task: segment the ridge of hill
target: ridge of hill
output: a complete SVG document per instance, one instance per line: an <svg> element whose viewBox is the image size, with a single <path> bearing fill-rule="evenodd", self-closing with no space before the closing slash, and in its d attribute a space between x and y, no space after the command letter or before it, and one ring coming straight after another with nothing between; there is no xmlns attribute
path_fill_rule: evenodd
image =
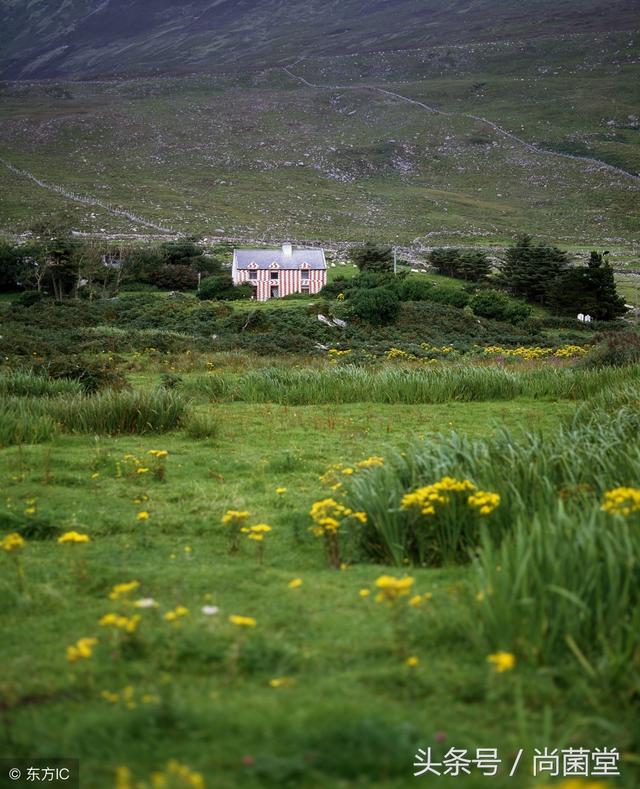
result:
<svg viewBox="0 0 640 789"><path fill-rule="evenodd" d="M378 51L459 43L500 41L515 38L526 40L548 35L636 29L639 25L637 3L633 0L529 0L523 3L506 0L291 0L197 0L180 3L167 0L67 0L64 4L47 0L0 0L0 79L22 79L170 73L214 69L231 63L280 65L299 57Z"/></svg>

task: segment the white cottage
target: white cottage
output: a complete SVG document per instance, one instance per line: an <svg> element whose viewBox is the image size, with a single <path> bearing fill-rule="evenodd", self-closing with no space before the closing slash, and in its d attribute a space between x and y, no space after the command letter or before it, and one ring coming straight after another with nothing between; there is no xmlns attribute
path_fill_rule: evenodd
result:
<svg viewBox="0 0 640 789"><path fill-rule="evenodd" d="M232 272L234 284L250 283L254 290L253 298L263 301L273 298L279 298L296 292L311 294L318 293L326 283L327 268L323 249L294 248L291 243L285 243L280 250L249 250L243 249L234 250Z"/></svg>

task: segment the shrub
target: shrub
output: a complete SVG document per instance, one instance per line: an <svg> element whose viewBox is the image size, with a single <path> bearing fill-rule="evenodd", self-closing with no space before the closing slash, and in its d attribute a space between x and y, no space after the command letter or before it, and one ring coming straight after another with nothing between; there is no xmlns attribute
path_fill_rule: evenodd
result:
<svg viewBox="0 0 640 789"><path fill-rule="evenodd" d="M597 343L582 360L582 364L586 367L620 366L640 363L640 335L633 331L605 332L597 337Z"/></svg>
<svg viewBox="0 0 640 789"><path fill-rule="evenodd" d="M404 301L430 301L447 305L459 308L465 307L468 303L470 297L465 291L458 287L453 287L439 284L435 284L427 280L420 280L412 278L407 278L400 284L400 298Z"/></svg>
<svg viewBox="0 0 640 789"><path fill-rule="evenodd" d="M201 281L199 290L196 295L200 300L235 300L252 298L253 288L248 282L240 285L235 285L230 274L220 274L205 278Z"/></svg>
<svg viewBox="0 0 640 789"><path fill-rule="evenodd" d="M393 322L398 316L400 309L400 300L397 294L393 289L386 287L376 287L367 290L363 289L356 290L349 299L349 304L355 315L371 324L384 324Z"/></svg>
<svg viewBox="0 0 640 789"><path fill-rule="evenodd" d="M192 267L185 265L163 265L154 273L150 277L150 283L162 289L180 291L195 290L198 283L197 271Z"/></svg>
<svg viewBox="0 0 640 789"><path fill-rule="evenodd" d="M476 315L483 317L515 324L519 323L530 317L531 309L528 305L511 298L499 291L488 289L477 292L469 301L469 305Z"/></svg>
<svg viewBox="0 0 640 789"><path fill-rule="evenodd" d="M121 389L127 386L126 377L116 369L112 362L89 356L70 356L68 357L55 357L34 367L34 372L49 379L59 381L77 382L85 392L92 393L104 388Z"/></svg>

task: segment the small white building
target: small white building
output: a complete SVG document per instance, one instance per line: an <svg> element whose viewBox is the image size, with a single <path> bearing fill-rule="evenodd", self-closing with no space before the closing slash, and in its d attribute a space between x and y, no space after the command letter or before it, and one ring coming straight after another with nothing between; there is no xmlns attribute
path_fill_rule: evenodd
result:
<svg viewBox="0 0 640 789"><path fill-rule="evenodd" d="M294 248L291 243L284 243L281 249L272 250L266 249L254 250L240 249L234 250L232 269L233 284L250 283L254 290L253 298L263 301L273 298L279 298L296 292L311 294L318 293L326 283L327 267L323 249Z"/></svg>

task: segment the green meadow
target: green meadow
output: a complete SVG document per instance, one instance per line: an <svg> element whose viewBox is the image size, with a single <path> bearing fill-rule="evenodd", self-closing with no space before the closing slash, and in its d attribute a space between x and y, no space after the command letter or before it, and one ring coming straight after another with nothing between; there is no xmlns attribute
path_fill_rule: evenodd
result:
<svg viewBox="0 0 640 789"><path fill-rule="evenodd" d="M30 373L24 359L2 373L1 470L4 483L0 535L21 534L23 547L1 552L0 615L4 648L0 703L2 753L28 757L79 757L83 787L192 786L239 787L401 787L412 785L416 750L431 748L433 761L443 763L452 749L496 748L502 761L496 777L486 778L478 768L439 780L466 787L563 786L563 782L531 775L535 748L618 748L621 774L610 785L632 788L638 781L638 511L604 510L607 491L639 483L638 366L591 370L541 359L505 369L489 363L440 363L436 368L387 358L368 370L306 357L258 360L246 353L197 355L172 379L153 350L117 359L126 386L87 394L77 382ZM500 494L500 505L482 520L451 493L434 529L399 504L402 494L447 475ZM366 526L348 517L338 525L339 566L327 562L332 530L319 536L309 508L327 499L366 514ZM258 541L222 521L228 511L241 512L239 526L269 525ZM384 592L383 576L413 579L407 594ZM188 774L152 778L172 759L188 767ZM419 560L410 533L430 534ZM458 556L439 554L445 540L457 539ZM560 566L544 582L536 568L547 562ZM520 748L523 760L515 779L507 777ZM505 653L509 667L487 659Z"/></svg>

